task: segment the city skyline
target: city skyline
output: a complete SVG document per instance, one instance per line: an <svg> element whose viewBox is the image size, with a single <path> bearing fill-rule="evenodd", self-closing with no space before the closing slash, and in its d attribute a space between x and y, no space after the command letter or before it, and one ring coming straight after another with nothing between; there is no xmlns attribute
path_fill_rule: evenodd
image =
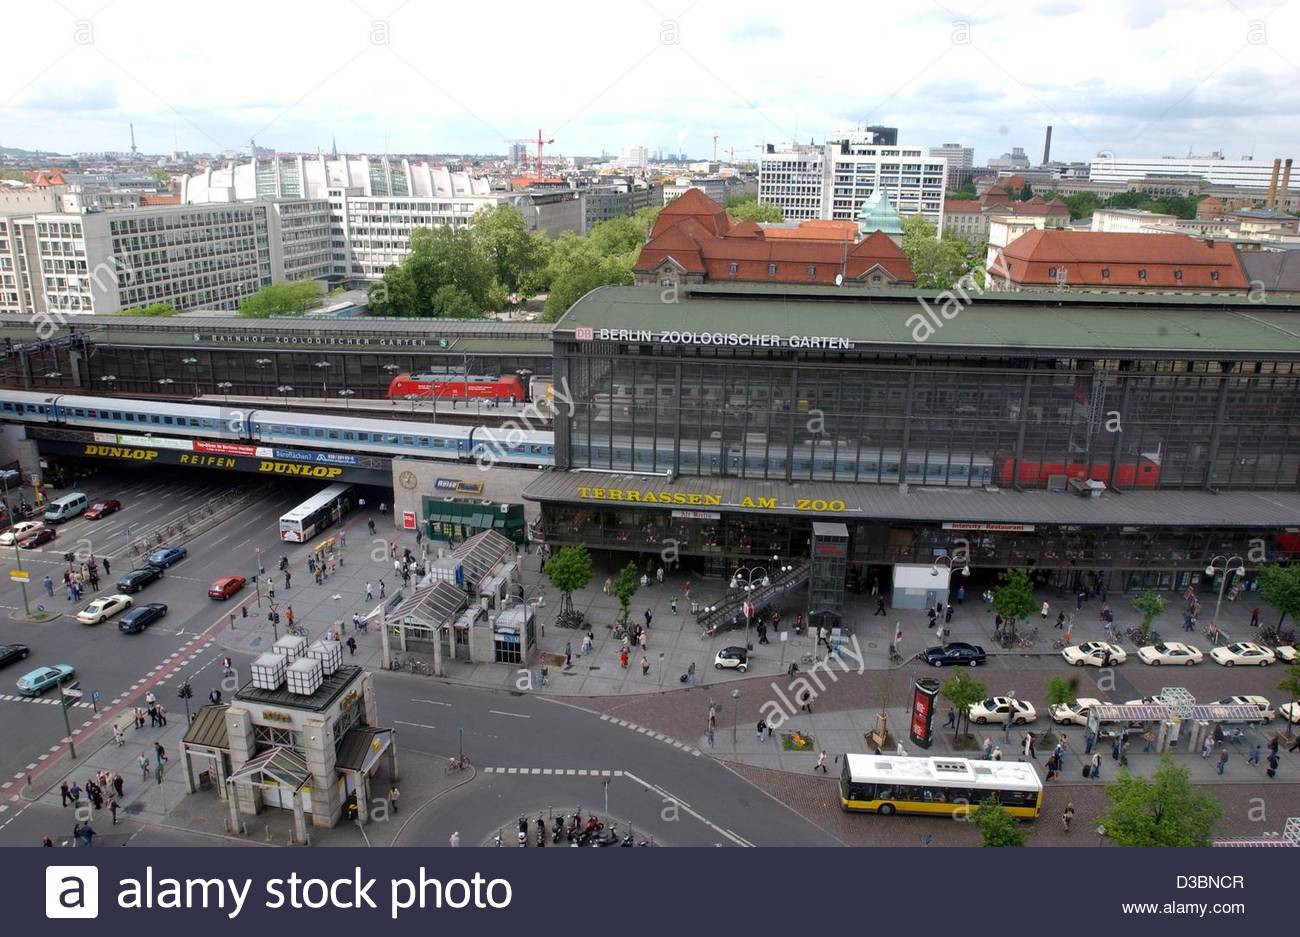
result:
<svg viewBox="0 0 1300 937"><path fill-rule="evenodd" d="M220 152L257 145L282 152L353 152L507 154L510 139L534 137L540 126L553 154L590 156L637 146L707 158L716 133L720 158L753 159L762 143L822 141L839 129L860 124L898 126L900 143L929 146L951 141L974 147L977 165L1020 145L1036 163L1046 125L1054 126L1053 159L1084 161L1104 152L1141 158L1222 151L1225 158L1286 156L1300 145L1300 58L1288 52L1300 30L1300 9L1246 0L1197 0L1173 12L1156 3L1082 3L1052 0L1027 7L993 0L969 11L932 2L845 32L828 29L837 21L852 28L856 8L833 5L797 21L775 3L750 3L744 13L704 0L678 12L656 0L630 5L614 21L606 7L578 2L512 37L509 27L461 22L449 33L440 12L406 4L388 10L357 2L328 3L306 18L295 9L236 3L198 30L185 30L145 9L65 0L24 28L28 40L7 51L9 67L0 85L0 146L66 153L130 150L129 123L141 153ZM516 23L529 8L504 4L497 22Z"/></svg>

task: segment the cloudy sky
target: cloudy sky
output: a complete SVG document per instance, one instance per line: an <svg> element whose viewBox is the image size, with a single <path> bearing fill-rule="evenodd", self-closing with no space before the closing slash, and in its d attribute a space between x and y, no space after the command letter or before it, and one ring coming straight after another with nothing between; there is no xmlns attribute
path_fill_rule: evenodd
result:
<svg viewBox="0 0 1300 937"><path fill-rule="evenodd" d="M233 0L195 4L115 0L55 0L24 16L9 14L0 89L0 145L73 152L127 148L130 121L142 151L219 151L256 142L285 152L328 149L333 134L344 151L503 153L508 138L533 137L541 126L556 153L585 155L637 145L708 156L716 132L720 152L752 157L762 142L821 139L836 128L875 123L901 127L901 142L973 144L978 162L1020 145L1037 161L1046 124L1055 125L1053 157L1085 160L1104 150L1126 156L1185 155L1189 150L1268 159L1300 152L1300 0L985 0L813 2L651 0L449 3L420 0Z"/></svg>

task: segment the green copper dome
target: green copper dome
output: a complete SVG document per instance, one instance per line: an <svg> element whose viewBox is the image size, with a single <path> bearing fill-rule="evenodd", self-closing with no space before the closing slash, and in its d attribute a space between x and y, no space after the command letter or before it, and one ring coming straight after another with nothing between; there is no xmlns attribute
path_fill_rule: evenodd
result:
<svg viewBox="0 0 1300 937"><path fill-rule="evenodd" d="M902 236L901 218L890 202L882 186L876 189L863 204L858 214L858 231L861 236L865 236L875 231L880 231L888 235Z"/></svg>

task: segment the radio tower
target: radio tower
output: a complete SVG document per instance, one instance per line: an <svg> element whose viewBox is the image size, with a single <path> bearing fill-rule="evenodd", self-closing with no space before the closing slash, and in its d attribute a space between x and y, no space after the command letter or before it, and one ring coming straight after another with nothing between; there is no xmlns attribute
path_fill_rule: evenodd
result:
<svg viewBox="0 0 1300 937"><path fill-rule="evenodd" d="M133 123L129 123L130 143L130 151L132 160L135 160L138 156L138 152L134 134L134 128Z"/></svg>

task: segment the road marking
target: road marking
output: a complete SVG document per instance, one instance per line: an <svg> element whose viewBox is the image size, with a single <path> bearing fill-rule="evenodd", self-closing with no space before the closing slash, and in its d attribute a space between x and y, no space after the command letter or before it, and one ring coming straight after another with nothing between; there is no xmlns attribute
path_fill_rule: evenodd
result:
<svg viewBox="0 0 1300 937"><path fill-rule="evenodd" d="M409 701L446 707L450 707L452 704L446 702L435 700L414 698Z"/></svg>
<svg viewBox="0 0 1300 937"><path fill-rule="evenodd" d="M531 719L530 715L494 710L489 710L489 713L517 718Z"/></svg>
<svg viewBox="0 0 1300 937"><path fill-rule="evenodd" d="M753 846L749 842L736 834L719 826L706 818L693 809L686 803L660 787L644 780L630 772L625 772L625 776L635 782L655 791L668 800L681 807L694 817L737 845L743 847Z"/></svg>
<svg viewBox="0 0 1300 937"><path fill-rule="evenodd" d="M409 722L398 720L394 720L395 725L396 724L404 725L429 729L435 729L436 727L432 725L419 723Z"/></svg>

